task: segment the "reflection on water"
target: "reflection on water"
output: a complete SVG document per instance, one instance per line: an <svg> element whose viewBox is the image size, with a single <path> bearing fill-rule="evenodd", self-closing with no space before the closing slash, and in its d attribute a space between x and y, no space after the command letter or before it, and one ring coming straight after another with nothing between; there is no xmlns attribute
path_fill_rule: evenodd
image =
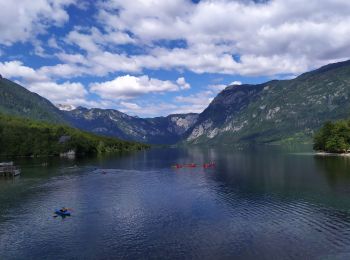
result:
<svg viewBox="0 0 350 260"><path fill-rule="evenodd" d="M315 156L315 160L317 165L322 172L324 173L328 180L328 183L336 188L338 184L339 185L349 185L350 183L350 157L327 156Z"/></svg>
<svg viewBox="0 0 350 260"><path fill-rule="evenodd" d="M156 149L136 153L71 161L54 159L22 160L15 163L21 164L23 175L17 180L0 180L0 259L48 258L123 258L228 259L292 259L309 258L350 259L350 210L349 159L336 157L316 157L309 153L299 153L292 150L283 151L276 147L268 147L242 151L219 148L198 148ZM169 167L175 163L195 163L199 165L212 161L217 162L214 169L195 168L191 169L173 169ZM68 218L53 218L53 210L64 206L73 208L72 216Z"/></svg>

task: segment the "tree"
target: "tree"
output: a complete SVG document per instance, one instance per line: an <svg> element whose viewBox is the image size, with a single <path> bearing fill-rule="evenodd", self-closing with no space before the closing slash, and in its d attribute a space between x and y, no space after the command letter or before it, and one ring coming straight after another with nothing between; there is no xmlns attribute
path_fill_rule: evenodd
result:
<svg viewBox="0 0 350 260"><path fill-rule="evenodd" d="M318 150L335 153L342 153L347 152L350 148L350 121L341 120L333 123L331 122L326 122L322 128L315 134L314 139L314 147L313 145L314 150Z"/></svg>

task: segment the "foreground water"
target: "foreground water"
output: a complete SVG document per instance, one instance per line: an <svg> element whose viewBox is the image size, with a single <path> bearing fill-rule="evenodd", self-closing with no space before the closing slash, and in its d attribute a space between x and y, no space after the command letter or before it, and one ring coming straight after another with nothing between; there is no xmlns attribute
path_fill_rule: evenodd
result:
<svg viewBox="0 0 350 260"><path fill-rule="evenodd" d="M218 149L167 149L150 150L133 154L75 161L49 160L35 160L19 161L22 167L22 176L14 180L0 179L0 259L113 259L117 258L134 259L289 259L350 259L350 158L316 157L309 153L297 153L267 148L250 151L234 151ZM202 163L216 161L216 169L173 169L169 166L174 163ZM73 208L73 216L62 219L53 217L53 210L63 206Z"/></svg>

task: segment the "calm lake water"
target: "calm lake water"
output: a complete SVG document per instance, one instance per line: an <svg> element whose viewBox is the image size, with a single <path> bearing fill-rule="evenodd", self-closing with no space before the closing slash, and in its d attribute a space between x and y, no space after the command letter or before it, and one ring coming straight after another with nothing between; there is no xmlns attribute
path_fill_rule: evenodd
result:
<svg viewBox="0 0 350 260"><path fill-rule="evenodd" d="M56 159L24 160L18 161L22 169L22 176L13 180L0 179L0 259L196 259L350 259L350 158L328 157L316 157L306 152L282 151L273 147L242 151L207 148L179 149L171 148L150 150L131 154L73 161ZM202 163L216 161L216 169L193 168L189 169L171 169L173 163ZM73 209L72 217L53 217L53 210L65 206ZM41 166L42 162L48 162L48 166Z"/></svg>

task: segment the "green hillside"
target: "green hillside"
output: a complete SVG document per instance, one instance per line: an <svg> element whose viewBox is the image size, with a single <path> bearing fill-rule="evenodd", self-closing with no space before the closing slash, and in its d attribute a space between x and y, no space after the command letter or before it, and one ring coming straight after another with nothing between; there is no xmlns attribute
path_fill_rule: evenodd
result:
<svg viewBox="0 0 350 260"><path fill-rule="evenodd" d="M78 155L97 154L115 152L137 150L148 148L148 146L143 144L123 141L117 139L99 136L62 125L57 125L21 118L0 114L0 156L57 156L63 153L73 150Z"/></svg>
<svg viewBox="0 0 350 260"><path fill-rule="evenodd" d="M0 78L0 112L6 114L14 115L32 119L54 123L65 123L64 114L51 103L51 102L35 93L31 92L25 88L11 81L4 78Z"/></svg>
<svg viewBox="0 0 350 260"><path fill-rule="evenodd" d="M350 61L331 64L314 71L303 74L293 80L276 80L257 85L230 86L223 90L199 116L197 121L187 134L186 143L207 144L234 144L238 142L268 143L293 142L312 142L312 136L326 121L333 120L346 119L350 117Z"/></svg>

